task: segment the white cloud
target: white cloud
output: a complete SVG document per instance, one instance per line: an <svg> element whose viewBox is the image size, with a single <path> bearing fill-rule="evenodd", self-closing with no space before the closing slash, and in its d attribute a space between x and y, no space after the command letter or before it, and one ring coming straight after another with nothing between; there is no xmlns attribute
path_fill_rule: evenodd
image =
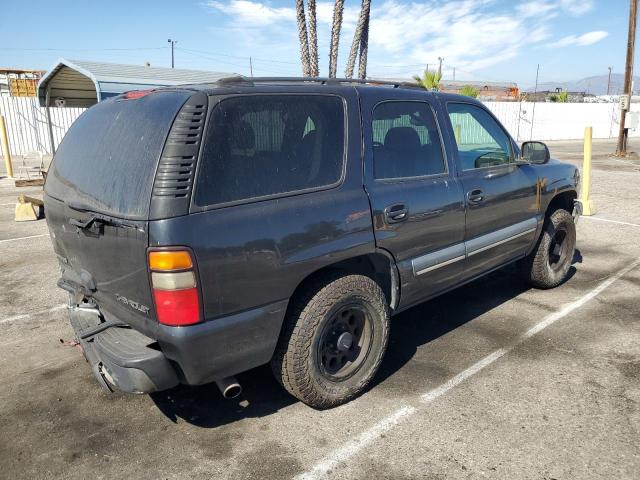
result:
<svg viewBox="0 0 640 480"><path fill-rule="evenodd" d="M550 43L546 46L557 48L559 47L576 46L586 46L594 44L602 40L607 37L609 33L605 31L593 31L580 35L572 35L566 36L555 42Z"/></svg>
<svg viewBox="0 0 640 480"><path fill-rule="evenodd" d="M253 26L264 26L278 23L284 21L296 21L295 9L286 7L273 7L263 2L246 0L233 0L229 2L215 1L209 1L206 5L212 8L220 11L232 17L235 23Z"/></svg>
<svg viewBox="0 0 640 480"><path fill-rule="evenodd" d="M371 49L402 57L407 64L427 64L434 65L439 56L444 57L447 64L456 66L459 71L472 71L494 65L516 57L524 46L538 42L548 37L547 27L535 21L524 21L523 17L508 11L496 11L492 1L472 0L452 1L444 4L433 2L404 4L394 0L388 0L372 10L370 39Z"/></svg>
<svg viewBox="0 0 640 480"><path fill-rule="evenodd" d="M380 0L372 2L368 74L383 77L409 77L428 64L434 69L438 57L444 57L446 71L455 66L457 71L468 77L475 71L505 62L517 56L528 46L539 45L550 38L551 19L561 14L581 15L593 9L593 0L526 0L505 5L494 0L427 0L421 1ZM238 44L259 57L296 60L299 54L298 49L295 9L291 0L290 7L273 6L268 0L242 0L216 1L205 4L213 11L227 16L225 25L232 30ZM326 64L334 0L317 1L318 34L321 68ZM360 2L350 1L345 6L340 47L339 69L343 69L359 14ZM555 46L582 46L591 44L606 38L607 32L591 32L585 35L564 37ZM299 73L293 63L291 74ZM287 68L275 65L272 69Z"/></svg>
<svg viewBox="0 0 640 480"><path fill-rule="evenodd" d="M594 0L528 0L519 4L516 8L517 13L524 17L552 18L558 15L558 13L565 13L572 16L581 16L593 10L594 4Z"/></svg>
<svg viewBox="0 0 640 480"><path fill-rule="evenodd" d="M549 1L542 1L527 1L518 5L516 8L518 14L523 17L539 17L544 15L553 14L558 8L558 3Z"/></svg>
<svg viewBox="0 0 640 480"><path fill-rule="evenodd" d="M562 9L568 13L574 16L579 16L589 12L594 9L594 0L560 0L559 4Z"/></svg>

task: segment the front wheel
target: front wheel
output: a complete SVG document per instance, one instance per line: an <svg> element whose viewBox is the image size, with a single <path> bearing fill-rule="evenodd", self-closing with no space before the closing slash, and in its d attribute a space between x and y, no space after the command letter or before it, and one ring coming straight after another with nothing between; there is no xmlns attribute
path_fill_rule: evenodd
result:
<svg viewBox="0 0 640 480"><path fill-rule="evenodd" d="M389 331L389 311L384 294L374 279L361 275L347 275L322 279L310 286L293 300L287 316L285 326L272 362L272 368L276 377L287 391L305 403L316 408L329 408L345 403L364 391L378 370L386 349Z"/></svg>
<svg viewBox="0 0 640 480"><path fill-rule="evenodd" d="M545 289L553 288L561 284L565 279L573 261L576 242L576 233L575 224L572 216L567 210L557 209L546 219L541 236L535 249L523 263L525 279L535 287Z"/></svg>

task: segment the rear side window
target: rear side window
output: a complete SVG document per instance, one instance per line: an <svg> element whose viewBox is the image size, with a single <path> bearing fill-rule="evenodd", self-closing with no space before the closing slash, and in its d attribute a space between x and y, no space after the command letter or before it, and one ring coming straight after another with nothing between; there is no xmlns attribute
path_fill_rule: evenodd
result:
<svg viewBox="0 0 640 480"><path fill-rule="evenodd" d="M446 172L445 162L439 133L432 109L427 103L419 102L397 101L399 102L384 102L376 106L373 114L372 127L374 159L374 175L376 179L387 179L416 177L441 174Z"/></svg>
<svg viewBox="0 0 640 480"><path fill-rule="evenodd" d="M339 97L314 95L249 95L229 98L220 102L212 111L203 151L199 161L200 165L194 202L201 207L293 192L332 185L340 180L343 168L345 130L343 101Z"/></svg>
<svg viewBox="0 0 640 480"><path fill-rule="evenodd" d="M135 100L110 99L93 106L74 122L57 151L46 185L46 192L53 197L71 204L76 204L89 209L117 216L139 219L147 219L152 187L158 161L172 122L190 94L179 92L157 92Z"/></svg>

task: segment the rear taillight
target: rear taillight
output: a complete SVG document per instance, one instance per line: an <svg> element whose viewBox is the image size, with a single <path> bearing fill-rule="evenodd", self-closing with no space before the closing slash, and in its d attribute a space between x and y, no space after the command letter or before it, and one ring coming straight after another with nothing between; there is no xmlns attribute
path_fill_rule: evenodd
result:
<svg viewBox="0 0 640 480"><path fill-rule="evenodd" d="M181 326L194 324L201 321L201 311L197 283L196 274L193 268L194 264L190 252L183 250L172 250L170 251L155 251L149 252L148 262L151 273L151 280L158 321L163 324L173 326Z"/></svg>

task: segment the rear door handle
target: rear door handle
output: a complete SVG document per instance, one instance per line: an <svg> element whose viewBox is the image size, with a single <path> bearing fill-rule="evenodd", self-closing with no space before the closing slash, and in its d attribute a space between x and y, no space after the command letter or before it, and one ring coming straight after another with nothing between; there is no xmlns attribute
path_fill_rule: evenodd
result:
<svg viewBox="0 0 640 480"><path fill-rule="evenodd" d="M403 204L398 204L389 206L384 209L384 214L386 222L390 224L402 222L408 218L408 208Z"/></svg>
<svg viewBox="0 0 640 480"><path fill-rule="evenodd" d="M484 197L483 193L481 189L475 189L468 192L467 195L468 202L472 204L477 204L481 203L484 199Z"/></svg>

